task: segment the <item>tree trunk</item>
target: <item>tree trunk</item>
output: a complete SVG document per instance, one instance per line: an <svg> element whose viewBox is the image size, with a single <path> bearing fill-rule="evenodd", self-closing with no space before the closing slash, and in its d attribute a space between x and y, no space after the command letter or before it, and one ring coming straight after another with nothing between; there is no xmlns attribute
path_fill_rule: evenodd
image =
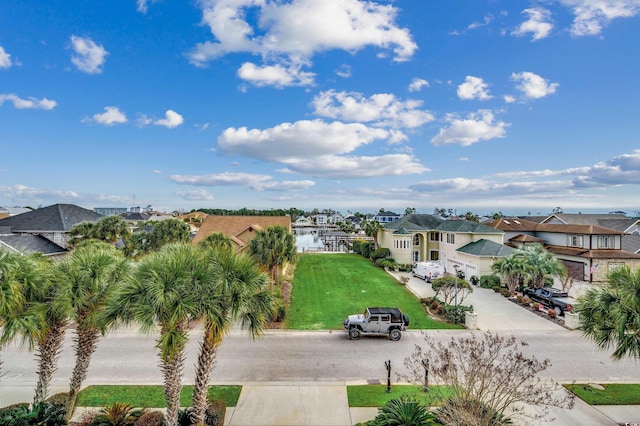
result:
<svg viewBox="0 0 640 426"><path fill-rule="evenodd" d="M54 326L48 331L39 344L36 355L38 362L38 366L37 370L38 380L36 386L34 398L34 404L43 402L47 398L52 377L57 370L57 362L61 351L67 323L63 322Z"/></svg>
<svg viewBox="0 0 640 426"><path fill-rule="evenodd" d="M201 343L196 372L193 396L193 415L192 422L195 424L204 424L205 413L207 406L207 395L209 387L209 381L211 372L215 364L215 359L218 348L221 342L217 336L211 335L205 329L205 335Z"/></svg>
<svg viewBox="0 0 640 426"><path fill-rule="evenodd" d="M83 382L86 378L92 355L95 351L100 335L98 330L88 327L79 327L76 331L76 337L74 338L76 346L76 362L70 383L70 390L67 402L66 420L69 421L72 416L75 406L77 395L81 388Z"/></svg>
<svg viewBox="0 0 640 426"><path fill-rule="evenodd" d="M180 394L182 387L182 377L184 366L184 349L182 348L171 358L162 360L161 367L164 377L164 391L167 408L165 418L167 426L178 426L178 417L180 405Z"/></svg>

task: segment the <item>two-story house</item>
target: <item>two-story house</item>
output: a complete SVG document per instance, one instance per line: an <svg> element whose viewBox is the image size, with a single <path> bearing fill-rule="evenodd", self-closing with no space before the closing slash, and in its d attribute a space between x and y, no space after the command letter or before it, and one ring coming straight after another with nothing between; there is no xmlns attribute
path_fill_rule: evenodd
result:
<svg viewBox="0 0 640 426"><path fill-rule="evenodd" d="M555 223L537 223L518 218L502 218L486 224L504 232L505 244L515 247L533 243L541 243L551 253L564 263L570 278L588 282L604 282L609 270L622 265L626 265L633 269L640 267L640 255L626 251L622 249L622 239L625 233L621 231L594 225L578 225Z"/></svg>
<svg viewBox="0 0 640 426"><path fill-rule="evenodd" d="M382 211L373 216L373 220L374 220L384 225L384 224L393 222L399 220L402 216L402 215L389 211Z"/></svg>
<svg viewBox="0 0 640 426"><path fill-rule="evenodd" d="M514 249L503 244L503 231L467 220L458 219L454 220L447 220L438 216L422 214L411 214L383 226L382 230L378 234L378 245L389 249L392 257L399 263L412 263L426 261L437 261L445 267L446 272L453 274L457 266L467 277L491 274L491 267L495 261L510 254Z"/></svg>

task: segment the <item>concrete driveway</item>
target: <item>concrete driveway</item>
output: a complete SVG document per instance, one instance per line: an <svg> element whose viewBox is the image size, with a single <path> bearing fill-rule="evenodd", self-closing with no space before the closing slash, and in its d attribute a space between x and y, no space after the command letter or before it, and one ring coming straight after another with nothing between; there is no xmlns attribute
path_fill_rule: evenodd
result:
<svg viewBox="0 0 640 426"><path fill-rule="evenodd" d="M480 288L479 286L473 286L473 291L460 303L467 306L472 305L477 316L477 329L497 331L506 330L547 331L567 331L564 327L558 325L553 322L539 316L527 309L506 299L505 297L491 289ZM411 276L407 286L418 298L431 297L435 294L430 284L421 279ZM407 273L390 273L397 278Z"/></svg>

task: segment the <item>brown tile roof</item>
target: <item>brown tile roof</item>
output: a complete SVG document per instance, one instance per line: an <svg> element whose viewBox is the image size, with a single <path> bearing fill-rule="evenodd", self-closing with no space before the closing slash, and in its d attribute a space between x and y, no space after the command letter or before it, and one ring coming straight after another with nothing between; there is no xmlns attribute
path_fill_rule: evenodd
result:
<svg viewBox="0 0 640 426"><path fill-rule="evenodd" d="M530 235L522 234L520 234L516 236L509 239L509 241L514 242L519 242L523 243L532 242L544 242L544 240Z"/></svg>
<svg viewBox="0 0 640 426"><path fill-rule="evenodd" d="M635 254L627 251L610 249L611 250L589 250L582 248L580 248L548 245L544 247L550 252L556 254L576 256L595 259L640 259L640 255Z"/></svg>
<svg viewBox="0 0 640 426"><path fill-rule="evenodd" d="M248 242L239 237L243 232L250 228L254 230L260 230L270 226L279 225L283 226L291 232L291 216L256 216L208 215L205 219L193 240L193 244L197 244L211 234L215 232L224 234L226 236L231 237L234 242L240 246L241 250Z"/></svg>

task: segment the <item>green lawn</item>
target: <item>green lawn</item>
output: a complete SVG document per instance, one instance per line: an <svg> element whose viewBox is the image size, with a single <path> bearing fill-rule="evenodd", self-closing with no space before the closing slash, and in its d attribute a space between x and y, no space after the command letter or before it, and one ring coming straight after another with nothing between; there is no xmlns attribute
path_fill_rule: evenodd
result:
<svg viewBox="0 0 640 426"><path fill-rule="evenodd" d="M640 404L640 384L603 384L604 390L600 390L592 387L587 384L569 384L564 386L587 403L591 405L636 405Z"/></svg>
<svg viewBox="0 0 640 426"><path fill-rule="evenodd" d="M157 408L161 408L166 407L163 391L163 387L159 385L99 385L97 386L90 386L82 390L78 395L77 406L92 407L99 407L110 406L116 402L127 403L134 407ZM208 393L209 398L224 400L226 406L236 407L242 387L233 385L211 386ZM180 402L181 406L192 406L193 386L184 386L181 393Z"/></svg>
<svg viewBox="0 0 640 426"><path fill-rule="evenodd" d="M350 314L362 313L367 307L398 307L410 317L410 329L459 329L463 326L435 321L429 318L419 300L408 290L382 269L378 268L369 260L357 254L301 254L298 259L295 270L291 301L287 315L286 324L288 329L308 330L337 329L342 328L342 321Z"/></svg>
<svg viewBox="0 0 640 426"><path fill-rule="evenodd" d="M422 386L412 385L391 385L391 392L387 393L386 389L386 385L357 385L355 386L347 386L348 403L350 407L381 407L391 399L398 398L403 395L408 395L413 397L430 405L437 405L437 401L449 394L446 386L431 386L429 392L425 393Z"/></svg>

